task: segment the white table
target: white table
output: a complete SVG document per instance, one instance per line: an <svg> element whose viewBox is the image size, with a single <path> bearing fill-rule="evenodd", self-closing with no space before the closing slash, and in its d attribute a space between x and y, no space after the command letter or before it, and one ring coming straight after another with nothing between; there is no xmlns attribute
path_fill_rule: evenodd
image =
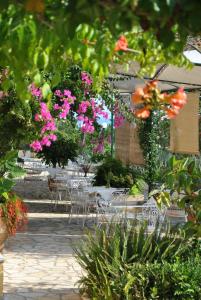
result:
<svg viewBox="0 0 201 300"><path fill-rule="evenodd" d="M113 188L108 188L104 186L89 186L91 187L87 187L84 189L90 193L96 192L96 193L100 194L101 198L107 202L111 202L113 195L112 197L113 192L120 190L121 190L123 189Z"/></svg>

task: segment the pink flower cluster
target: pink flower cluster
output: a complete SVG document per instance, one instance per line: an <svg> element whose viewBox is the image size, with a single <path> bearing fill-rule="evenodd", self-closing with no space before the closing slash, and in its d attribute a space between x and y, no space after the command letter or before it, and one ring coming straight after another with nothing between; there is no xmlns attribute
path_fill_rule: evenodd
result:
<svg viewBox="0 0 201 300"><path fill-rule="evenodd" d="M93 150L94 153L103 153L104 151L104 143L100 141L98 144Z"/></svg>
<svg viewBox="0 0 201 300"><path fill-rule="evenodd" d="M56 103L54 106L54 110L57 111L58 109L59 113L59 118L62 119L66 119L67 115L68 115L71 108L71 105L75 103L74 102L76 98L74 95L73 97L70 90L64 90L63 94L61 90L56 90L54 94L58 97L60 98L61 105L60 105Z"/></svg>
<svg viewBox="0 0 201 300"><path fill-rule="evenodd" d="M84 117L84 119L83 123L81 127L81 131L84 133L90 133L90 134L94 133L95 129L94 125L93 124L93 120L87 117Z"/></svg>
<svg viewBox="0 0 201 300"><path fill-rule="evenodd" d="M40 113L35 114L34 118L36 122L38 122L42 123L41 135L41 139L40 140L36 140L31 143L30 146L35 152L39 152L42 151L44 145L48 147L51 146L51 142L56 140L57 138L55 134L53 133L57 130L55 122L45 102L40 102L40 109ZM34 86L33 84L31 89L32 95L37 97L38 97L39 102L41 96L40 91L36 90ZM37 95L39 95L39 96L35 96Z"/></svg>
<svg viewBox="0 0 201 300"><path fill-rule="evenodd" d="M103 110L94 98L91 98L90 101L82 101L79 105L77 112L78 113L77 120L82 121L81 130L84 133L88 133L92 134L95 130L94 124L93 123L101 116L102 116L107 119L108 117L108 113ZM92 115L91 117L85 116L86 113L90 113Z"/></svg>
<svg viewBox="0 0 201 300"><path fill-rule="evenodd" d="M101 135L100 135L98 143L93 150L94 153L103 153L104 151L104 132L102 131Z"/></svg>
<svg viewBox="0 0 201 300"><path fill-rule="evenodd" d="M82 72L81 75L81 80L87 85L91 85L92 84L92 80L86 72Z"/></svg>
<svg viewBox="0 0 201 300"><path fill-rule="evenodd" d="M29 87L29 91L31 92L32 96L36 97L39 101L40 100L42 99L42 94L41 89L36 87L34 83L32 83Z"/></svg>
<svg viewBox="0 0 201 300"><path fill-rule="evenodd" d="M114 110L114 127L117 128L123 125L124 119L125 119L121 113L120 114L118 104L116 104Z"/></svg>
<svg viewBox="0 0 201 300"><path fill-rule="evenodd" d="M82 101L79 105L79 107L77 111L78 114L83 114L87 112L88 107L92 106L90 105L92 104L88 101Z"/></svg>
<svg viewBox="0 0 201 300"><path fill-rule="evenodd" d="M34 97L38 100L40 112L35 114L34 118L37 123L41 124L40 137L39 139L34 141L30 146L33 150L37 152L42 151L44 146L48 147L51 146L52 141L55 141L58 137L53 133L57 130L55 122L56 118L62 119L66 119L71 110L74 114L74 117L81 123L80 128L83 133L93 134L95 130L95 122L101 117L108 119L108 113L104 109L102 102L98 101L94 98L90 98L89 88L92 83L92 79L90 77L86 72L81 72L81 79L84 84L83 99L78 105L75 103L76 97L72 95L71 91L67 89L62 90L58 89L53 93L56 97L56 102L53 107L54 113L58 113L54 120L46 103L42 101L42 93L40 88L38 88L33 84L29 85L29 90ZM104 148L104 144L102 139L97 146L95 151L102 152Z"/></svg>
<svg viewBox="0 0 201 300"><path fill-rule="evenodd" d="M124 117L120 114L115 114L114 117L114 127L117 128L123 125L124 119Z"/></svg>

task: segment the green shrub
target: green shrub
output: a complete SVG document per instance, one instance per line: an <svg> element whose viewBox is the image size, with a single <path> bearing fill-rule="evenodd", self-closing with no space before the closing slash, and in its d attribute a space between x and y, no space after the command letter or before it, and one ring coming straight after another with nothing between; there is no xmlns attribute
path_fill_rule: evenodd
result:
<svg viewBox="0 0 201 300"><path fill-rule="evenodd" d="M101 185L106 185L114 187L121 187L130 188L134 183L136 179L136 175L132 168L128 166L124 166L121 161L118 160L110 157L109 157L104 160L104 162L97 169L94 181L94 185L103 186Z"/></svg>
<svg viewBox="0 0 201 300"><path fill-rule="evenodd" d="M121 296L117 299L156 299L164 300L181 299L201 299L201 258L195 257L183 262L179 260L171 263L167 262L160 263L154 262L156 263L140 264L136 263L126 269L119 277L119 283L117 278L116 286L122 286L123 294L120 289L116 292Z"/></svg>
<svg viewBox="0 0 201 300"><path fill-rule="evenodd" d="M143 194L146 190L147 186L144 180L142 179L138 179L136 182L131 188L129 192L129 195L131 195L135 196L141 194Z"/></svg>
<svg viewBox="0 0 201 300"><path fill-rule="evenodd" d="M67 165L69 160L74 161L75 161L77 156L78 156L79 144L79 140L80 136L78 131L75 127L74 129L72 125L68 120L64 123L61 121L58 125L58 129L56 133L57 137L57 140L52 143L51 147L44 146L42 151L37 154L37 157L41 158L45 163L47 165L53 166L55 168L58 166L63 168Z"/></svg>
<svg viewBox="0 0 201 300"><path fill-rule="evenodd" d="M96 230L95 234L89 233L86 239L80 247L75 250L77 254L78 261L82 267L85 274L80 281L82 291L87 293L91 299L115 300L152 299L200 299L201 289L201 258L200 253L195 254L194 246L192 241L186 239L184 235L176 233L174 234L168 230L162 234L161 230L158 226L153 233L148 234L146 225L143 225L138 228L130 227L124 224L112 224ZM196 267L192 268L195 263Z"/></svg>

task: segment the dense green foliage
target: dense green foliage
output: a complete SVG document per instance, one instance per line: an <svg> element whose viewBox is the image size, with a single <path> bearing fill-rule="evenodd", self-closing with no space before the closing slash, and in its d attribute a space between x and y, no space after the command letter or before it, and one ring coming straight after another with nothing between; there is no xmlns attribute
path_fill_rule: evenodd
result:
<svg viewBox="0 0 201 300"><path fill-rule="evenodd" d="M38 83L40 79L40 69L51 71L54 75L53 87L57 85L60 79L60 74L72 63L81 62L84 69L102 77L108 74L111 63L122 63L126 64L130 61L138 61L140 65L139 74L153 74L155 67L158 63L170 63L182 66L190 66L181 54L188 34L200 34L200 20L199 16L200 6L199 1L178 0L166 1L150 0L144 1L140 0L130 1L92 1L88 0L74 1L29 0L25 1L1 1L0 15L0 33L1 37L0 52L0 65L4 68L8 67L16 83L18 94L24 100L28 99L27 87L23 77L28 76ZM133 52L115 54L113 50L119 35L124 33ZM4 82L4 89L8 88L8 82Z"/></svg>
<svg viewBox="0 0 201 300"><path fill-rule="evenodd" d="M79 152L80 134L78 130L72 126L70 122L64 121L60 121L60 124L56 133L57 135L57 140L49 147L45 146L42 151L37 154L37 156L43 160L47 165L51 165L56 168L57 166L61 167L65 167L68 163L68 160L75 161L76 157L77 157Z"/></svg>
<svg viewBox="0 0 201 300"><path fill-rule="evenodd" d="M87 293L91 299L101 299L110 300L117 299L121 300L144 299L162 299L166 300L179 299L200 299L201 285L201 247L192 241L186 239L184 235L180 234L173 234L168 230L163 234L158 226L153 233L148 233L146 225L142 225L138 228L129 225L112 223L96 230L95 233L88 234L82 246L76 249L78 261L84 270L85 274L80 281L82 291Z"/></svg>
<svg viewBox="0 0 201 300"><path fill-rule="evenodd" d="M94 185L101 185L99 186L105 185L113 187L121 187L130 188L133 184L137 178L135 173L132 168L128 166L124 166L122 162L116 159L109 157L107 157L99 167L98 165L96 172L94 180Z"/></svg>
<svg viewBox="0 0 201 300"><path fill-rule="evenodd" d="M143 177L149 186L150 191L156 183L161 182L161 172L163 169L166 162L166 158L168 157L168 151L167 151L169 143L169 129L170 123L168 119L164 118L163 112L155 111L151 113L149 118L145 120L138 120L138 129L140 144L141 148L142 148L145 161L145 165L143 169Z"/></svg>
<svg viewBox="0 0 201 300"><path fill-rule="evenodd" d="M161 206L162 204L169 205L172 203L177 204L180 208L184 209L191 215L192 219L186 226L192 228L200 237L201 233L201 167L198 160L194 159L190 157L187 158L177 159L173 156L169 161L166 170L164 170L162 179L164 183L159 190L155 190L150 194L155 195L158 205Z"/></svg>
<svg viewBox="0 0 201 300"><path fill-rule="evenodd" d="M16 165L17 156L17 152L13 151L10 151L0 158L0 198L4 200L5 201L9 198L9 194L15 183L13 179L17 177L23 176L25 173L25 171L20 167Z"/></svg>
<svg viewBox="0 0 201 300"><path fill-rule="evenodd" d="M4 155L7 152L14 149L20 149L24 144L29 143L32 138L33 140L34 134L34 127L32 123L32 119L33 107L31 102L27 103L19 99L16 95L14 89L11 89L7 95L3 95L0 101L0 141L1 139L0 148L0 155Z"/></svg>

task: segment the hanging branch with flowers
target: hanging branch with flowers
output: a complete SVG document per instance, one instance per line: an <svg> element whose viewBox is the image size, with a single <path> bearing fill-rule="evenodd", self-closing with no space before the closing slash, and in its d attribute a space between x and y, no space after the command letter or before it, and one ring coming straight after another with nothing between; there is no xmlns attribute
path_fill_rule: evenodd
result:
<svg viewBox="0 0 201 300"><path fill-rule="evenodd" d="M171 119L177 116L179 112L187 102L187 96L183 89L184 88L179 88L176 92L169 94L165 93L161 93L160 89L158 87L158 83L156 79L147 83L143 88L141 87L137 88L132 95L132 101L135 106L134 115L139 118L145 119L149 117L151 111L156 110L161 110L165 111L167 118ZM128 48L128 42L125 36L121 35L115 46L114 51L118 52L121 51L129 53L130 52L136 52L135 50Z"/></svg>

